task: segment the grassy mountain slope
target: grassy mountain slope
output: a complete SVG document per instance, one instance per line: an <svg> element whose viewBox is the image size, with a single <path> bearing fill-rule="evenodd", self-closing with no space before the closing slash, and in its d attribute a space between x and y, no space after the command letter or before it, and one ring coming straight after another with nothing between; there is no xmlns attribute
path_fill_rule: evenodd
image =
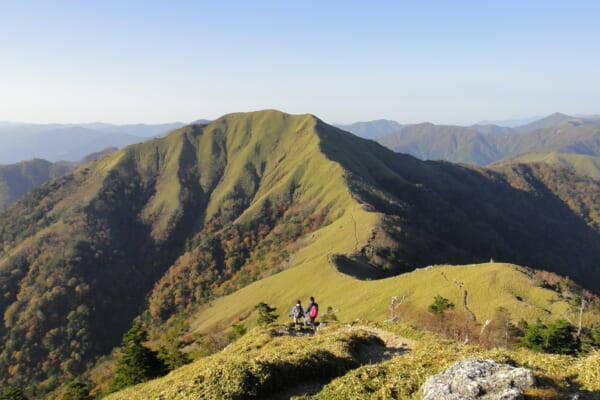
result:
<svg viewBox="0 0 600 400"><path fill-rule="evenodd" d="M340 320L349 321L357 319L378 320L389 318L389 308L392 297L405 298L405 303L424 311L433 301L434 295L441 295L455 304L457 310L474 315L479 324L493 318L495 310L500 306L508 309L515 323L522 319L533 322L538 318L544 321L567 317L576 319L576 311L572 310L568 302L556 292L542 287L542 281L528 270L511 264L492 263L461 266L436 266L381 280L358 280L339 272L331 263L323 266L322 261L316 258L307 262L301 259L297 261L297 268L292 268L276 275L254 283L229 296L218 299L200 310L190 322L192 331L205 332L217 326L229 326L237 318L244 319L251 314L254 305L262 301L277 307L280 312L279 323L289 320L288 314L296 299L307 299L312 294L316 299L323 314L328 307L335 309ZM598 316L588 312L585 321L588 326L599 323ZM306 280L307 275L315 278ZM302 286L295 283L302 280ZM467 299L465 308L465 291Z"/></svg>
<svg viewBox="0 0 600 400"><path fill-rule="evenodd" d="M103 151L92 153L82 159L78 162L63 162L52 163L41 159L37 159L6 165L0 165L0 211L4 210L11 204L36 187L48 181L65 175L75 170L86 163L90 162L103 155L108 154L116 150L116 148L108 148Z"/></svg>
<svg viewBox="0 0 600 400"><path fill-rule="evenodd" d="M155 283L183 251L187 240L213 229L224 235L231 230L256 233L254 240L261 240L276 226L284 213L289 213L280 228L286 240L293 240L306 227L291 220L294 214L320 224L310 215L318 215L320 221L342 215L353 200L342 178L342 169L318 153L318 138L313 132L316 121L312 116L294 116L268 111L249 115L231 114L209 125L193 125L174 132L167 137L132 146L89 164L75 173L39 187L4 213L1 226L0 280L3 294L0 305L6 320L1 332L7 339L0 357L2 381L17 384L24 381L38 382L41 391L54 386L59 374L76 374L84 369L90 359L106 352L117 343L133 317L143 310L144 298ZM248 256L243 250L226 248L214 251L218 259L206 269L213 275L211 281L229 279L245 262ZM322 172L331 179L317 179ZM196 272L199 266L185 264ZM177 303L181 293L175 291Z"/></svg>
<svg viewBox="0 0 600 400"><path fill-rule="evenodd" d="M410 125L404 127L397 132L377 138L378 142L398 152L411 154L423 160L436 159L482 165L486 165L503 158L529 152L541 152L556 151L566 153L572 153L596 156L600 155L600 126L593 120L569 119L548 127L522 133L517 133L500 135L491 133L479 132L473 129L456 126L449 126L428 124Z"/></svg>
<svg viewBox="0 0 600 400"><path fill-rule="evenodd" d="M334 327L319 331L313 336L288 336L274 329L255 329L231 346L219 353L178 369L162 378L140 384L108 396L108 400L157 398L246 399L260 398L265 399L294 398L317 399L421 399L420 388L428 377L441 372L457 361L472 358L497 361L531 369L536 376L538 387L527 391L526 398L535 399L570 398L575 392L581 398L596 399L600 390L600 371L597 366L600 354L596 353L581 358L533 353L529 351L485 350L475 346L463 345L398 324L379 324L374 326ZM390 336L411 345L410 349L386 346L381 338ZM387 351L395 356L386 357L366 355Z"/></svg>
<svg viewBox="0 0 600 400"><path fill-rule="evenodd" d="M600 157L577 154L551 152L549 153L528 153L504 159L491 164L491 167L510 164L521 163L536 163L540 162L563 167L572 170L580 175L587 176L596 180L600 180Z"/></svg>
<svg viewBox="0 0 600 400"><path fill-rule="evenodd" d="M333 263L341 270L365 278L390 276L432 264L463 264L498 259L561 272L592 286L600 282L597 263L600 196L599 184L553 167L505 167L489 170L437 162L423 162L410 156L395 153L371 141L358 138L308 115L290 115L275 111L226 115L208 124L189 125L161 138L128 147L88 164L71 174L40 186L0 215L0 310L5 319L0 331L4 344L0 353L0 381L4 384L31 385L40 394L81 373L116 344L137 314L156 327L182 313L192 313L206 303L292 266L307 265L286 272L296 285L272 291L263 300L309 296L328 281L317 278Z"/></svg>

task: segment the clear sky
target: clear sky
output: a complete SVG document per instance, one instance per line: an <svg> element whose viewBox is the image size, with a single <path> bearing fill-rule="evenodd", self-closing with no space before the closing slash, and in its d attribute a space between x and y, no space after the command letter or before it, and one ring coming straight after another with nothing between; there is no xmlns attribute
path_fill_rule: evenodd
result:
<svg viewBox="0 0 600 400"><path fill-rule="evenodd" d="M226 113L272 108L292 113L312 113L329 122L350 122L386 118L404 123L423 122L470 124L483 119L504 119L544 115L554 112L590 114L600 112L600 1L486 1L283 1L130 1L94 0L54 1L0 0L0 121L150 123L212 119Z"/></svg>

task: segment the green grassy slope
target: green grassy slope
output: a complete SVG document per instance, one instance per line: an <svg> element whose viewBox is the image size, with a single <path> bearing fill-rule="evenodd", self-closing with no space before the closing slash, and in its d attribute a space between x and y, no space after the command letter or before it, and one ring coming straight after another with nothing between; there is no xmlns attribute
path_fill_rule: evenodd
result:
<svg viewBox="0 0 600 400"><path fill-rule="evenodd" d="M587 176L596 180L600 180L600 157L596 156L591 156L579 154L552 152L549 153L528 153L505 159L496 162L490 165L490 167L516 163L535 163L540 162L559 166L570 169L580 175Z"/></svg>
<svg viewBox="0 0 600 400"><path fill-rule="evenodd" d="M287 316L296 299L304 300L314 295L323 313L329 307L338 310L337 314L341 320L349 321L355 319L382 320L390 317L389 306L393 297L405 298L405 302L425 311L432 302L435 295L441 295L455 304L457 310L466 312L464 297L467 291L467 306L475 315L478 322L482 323L488 319L492 319L497 308L504 307L509 310L514 321L525 320L534 321L538 318L547 321L567 316L576 318L568 303L560 298L557 292L540 287L540 282L528 275L526 270L515 265L495 263L463 266L436 266L381 280L369 281L357 280L339 272L330 264L323 264L326 260L312 259L293 268L252 284L231 295L216 300L198 312L191 322L192 331L206 332L216 326L229 326L236 319L250 315L253 306L262 300L280 309L280 323L289 320ZM591 314L586 314L586 324L591 325L600 322Z"/></svg>

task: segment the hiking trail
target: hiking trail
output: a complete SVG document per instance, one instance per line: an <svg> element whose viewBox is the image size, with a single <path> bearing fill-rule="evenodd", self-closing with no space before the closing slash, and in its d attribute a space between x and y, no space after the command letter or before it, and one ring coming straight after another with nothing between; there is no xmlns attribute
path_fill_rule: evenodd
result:
<svg viewBox="0 0 600 400"><path fill-rule="evenodd" d="M360 325L341 327L340 329L348 332L361 330L369 333L379 338L386 345L374 344L369 344L361 345L358 351L357 357L360 363L359 368L364 365L377 364L409 352L414 347L415 341L410 339L405 338L383 329ZM300 382L296 385L279 392L273 393L263 398L267 400L288 400L293 397L306 395L311 396L320 392L333 378L331 379L313 380ZM293 336L297 333L288 332ZM352 370L344 372L347 374Z"/></svg>

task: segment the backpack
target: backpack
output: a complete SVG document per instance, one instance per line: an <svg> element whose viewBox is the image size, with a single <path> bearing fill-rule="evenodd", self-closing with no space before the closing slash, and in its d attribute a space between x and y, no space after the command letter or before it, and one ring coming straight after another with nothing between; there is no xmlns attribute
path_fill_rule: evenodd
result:
<svg viewBox="0 0 600 400"><path fill-rule="evenodd" d="M297 317L301 317L302 315L302 311L300 307L296 307L294 312L294 316Z"/></svg>
<svg viewBox="0 0 600 400"><path fill-rule="evenodd" d="M312 318L316 318L318 314L318 304L316 303L314 303L309 312L309 316Z"/></svg>

